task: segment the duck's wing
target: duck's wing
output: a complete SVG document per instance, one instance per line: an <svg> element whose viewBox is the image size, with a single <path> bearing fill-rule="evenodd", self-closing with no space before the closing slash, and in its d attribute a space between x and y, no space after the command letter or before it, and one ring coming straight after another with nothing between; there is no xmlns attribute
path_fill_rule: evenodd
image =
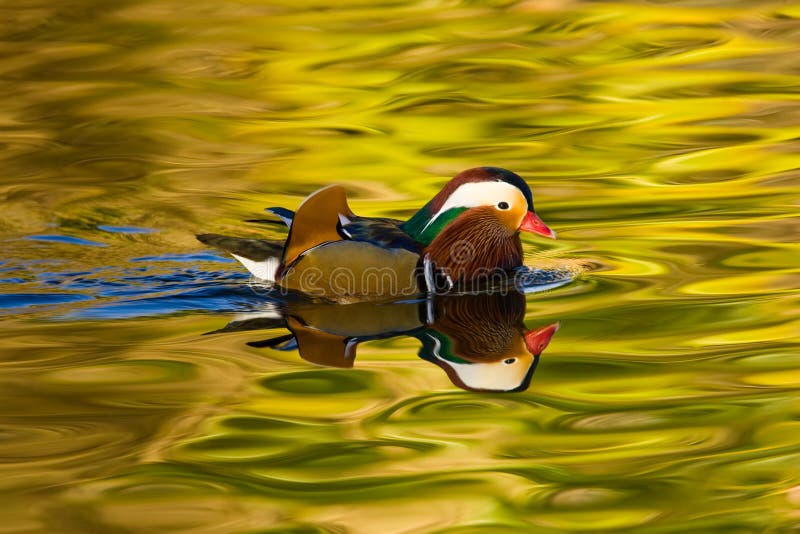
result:
<svg viewBox="0 0 800 534"><path fill-rule="evenodd" d="M284 267L289 266L308 250L324 243L341 240L346 237L340 232L343 220L348 220L354 216L347 203L344 189L338 185L331 185L317 191L305 199L298 208L292 219L290 229L283 252L282 263Z"/></svg>
<svg viewBox="0 0 800 534"><path fill-rule="evenodd" d="M274 282L276 273L283 251L283 243L279 241L231 237L217 234L200 234L196 236L199 241L210 246L226 251L239 261L256 277L265 280Z"/></svg>
<svg viewBox="0 0 800 534"><path fill-rule="evenodd" d="M398 249L404 249L418 253L423 249L420 244L399 227L403 221L390 218L373 218L354 216L342 222L341 231L349 240L367 242L387 248Z"/></svg>
<svg viewBox="0 0 800 534"><path fill-rule="evenodd" d="M306 199L295 212L282 208L267 208L269 212L279 217L290 229L285 243L256 239L235 238L213 234L204 234L197 236L200 241L229 252L253 274L259 278L274 282L278 277L285 286L286 273L290 272L301 258L311 255L315 261L305 262L321 269L324 273L337 266L346 266L353 272L365 274L368 269L387 264L402 269L401 275L411 277L418 262L421 245L400 228L401 222L395 219L358 217L349 209L344 189L336 184L315 192ZM323 246L336 242L346 242L345 248Z"/></svg>

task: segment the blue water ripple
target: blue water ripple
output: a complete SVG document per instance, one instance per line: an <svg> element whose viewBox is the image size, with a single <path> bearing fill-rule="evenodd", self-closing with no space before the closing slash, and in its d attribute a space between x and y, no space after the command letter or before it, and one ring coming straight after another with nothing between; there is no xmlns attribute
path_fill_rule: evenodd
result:
<svg viewBox="0 0 800 534"><path fill-rule="evenodd" d="M131 259L130 261L136 262L151 261L156 261L160 262L165 261L192 262L199 262L208 261L226 263L235 263L235 259L223 257L209 252L202 252L198 253L172 254L165 254L154 256L145 256Z"/></svg>
<svg viewBox="0 0 800 534"><path fill-rule="evenodd" d="M50 234L45 235L37 235L27 236L23 239L30 240L48 242L53 242L62 243L85 246L102 247L107 247L107 244L70 236Z"/></svg>
<svg viewBox="0 0 800 534"><path fill-rule="evenodd" d="M149 228L130 226L122 226L102 225L98 225L97 228L103 231L114 233L125 234L144 234L153 233L157 232L157 230Z"/></svg>
<svg viewBox="0 0 800 534"><path fill-rule="evenodd" d="M0 294L0 309L21 308L26 307L70 303L93 300L92 296L70 293L19 293L17 294Z"/></svg>
<svg viewBox="0 0 800 534"><path fill-rule="evenodd" d="M138 317L171 315L183 312L211 311L216 312L235 312L256 309L264 302L263 298L257 295L244 285L223 285L197 288L186 291L176 292L136 299L117 301L76 310L68 314L65 318L72 319L122 319Z"/></svg>

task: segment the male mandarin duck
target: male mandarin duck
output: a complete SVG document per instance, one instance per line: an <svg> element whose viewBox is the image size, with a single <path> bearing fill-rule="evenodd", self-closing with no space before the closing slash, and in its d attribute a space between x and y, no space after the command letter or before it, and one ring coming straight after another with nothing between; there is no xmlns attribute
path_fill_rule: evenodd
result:
<svg viewBox="0 0 800 534"><path fill-rule="evenodd" d="M330 367L353 368L359 344L366 341L404 336L416 338L420 343L417 356L443 369L452 383L463 389L474 391L513 392L527 389L542 354L559 328L559 322L528 330L524 323L525 299L522 294L513 291L504 295L499 292L462 295L444 295L432 297L429 301L386 304L367 302L339 305L288 300L277 307L269 306L262 312L243 316L214 333L282 328L287 328L291 333L247 344L256 347L268 347L283 350L297 349L302 358L314 364Z"/></svg>
<svg viewBox="0 0 800 534"><path fill-rule="evenodd" d="M200 241L229 252L258 278L274 283L283 288L326 299L343 301L379 297L406 296L474 286L499 273L507 274L522 266L523 255L519 232L524 231L555 239L556 235L534 212L532 191L521 177L508 170L492 167L478 167L461 172L449 181L439 193L406 222L394 219L359 217L349 208L343 187L336 185L326 187L310 195L295 212L282 208L267 208L291 229L285 243L267 240L234 238L212 234L197 235Z"/></svg>

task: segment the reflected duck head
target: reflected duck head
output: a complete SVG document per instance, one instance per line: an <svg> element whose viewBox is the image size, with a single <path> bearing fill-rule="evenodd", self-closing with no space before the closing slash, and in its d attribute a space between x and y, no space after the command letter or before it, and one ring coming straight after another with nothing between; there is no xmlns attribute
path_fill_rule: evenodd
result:
<svg viewBox="0 0 800 534"><path fill-rule="evenodd" d="M559 326L559 322L531 330L527 330L523 322L525 306L524 297L516 292L508 295L496 294L474 295L441 299L436 307L436 319L430 327L416 336L422 343L418 356L437 365L445 371L453 384L465 390L489 392L509 392L522 391L528 388L541 354L546 348Z"/></svg>

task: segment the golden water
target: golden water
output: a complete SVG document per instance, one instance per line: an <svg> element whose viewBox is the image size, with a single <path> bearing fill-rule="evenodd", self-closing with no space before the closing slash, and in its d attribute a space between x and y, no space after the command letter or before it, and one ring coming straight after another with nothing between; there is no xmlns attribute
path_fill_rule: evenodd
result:
<svg viewBox="0 0 800 534"><path fill-rule="evenodd" d="M782 1L651 1L341 2L25 0L0 4L0 237L2 332L0 444L1 529L10 532L569 532L637 530L652 532L785 532L800 528L800 369L798 304L800 156L800 4ZM195 242L194 232L277 236L275 228L242 221L262 217L265 205L296 207L303 196L325 184L343 183L358 214L408 217L460 169L495 164L518 172L533 186L538 214L560 235L558 242L525 238L531 264L580 262L593 268L571 285L527 297L527 327L561 323L526 393L474 393L456 388L441 369L416 357L419 341L404 336L363 343L354 369L316 368L293 353L246 345L266 335L242 332L202 336L261 304L240 267Z"/></svg>

